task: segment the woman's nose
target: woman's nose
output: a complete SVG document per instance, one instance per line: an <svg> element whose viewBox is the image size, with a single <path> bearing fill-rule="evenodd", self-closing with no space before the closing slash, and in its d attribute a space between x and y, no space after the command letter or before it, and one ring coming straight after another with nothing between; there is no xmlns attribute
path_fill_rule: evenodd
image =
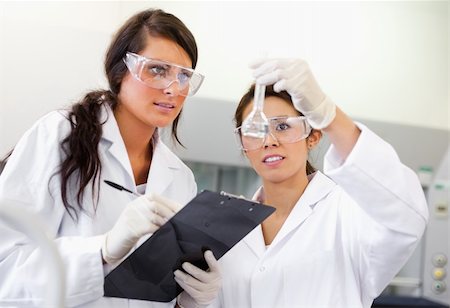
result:
<svg viewBox="0 0 450 308"><path fill-rule="evenodd" d="M180 89L180 84L178 80L176 79L175 79L171 81L170 82L163 90L164 94L172 96L176 96L180 94L181 90Z"/></svg>
<svg viewBox="0 0 450 308"><path fill-rule="evenodd" d="M270 132L269 132L266 137L264 141L264 148L266 148L272 146L279 146L279 143L275 136Z"/></svg>

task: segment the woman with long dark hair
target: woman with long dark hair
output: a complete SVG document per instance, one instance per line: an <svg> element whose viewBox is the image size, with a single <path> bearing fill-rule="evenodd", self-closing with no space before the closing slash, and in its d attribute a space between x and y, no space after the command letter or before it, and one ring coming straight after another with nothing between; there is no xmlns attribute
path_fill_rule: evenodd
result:
<svg viewBox="0 0 450 308"><path fill-rule="evenodd" d="M187 27L174 15L155 9L140 12L133 16L118 30L106 54L105 69L110 89L88 92L84 98L69 109L52 112L38 120L22 137L9 157L0 179L0 198L37 214L44 220L63 260L67 276L66 306L101 307L173 307L175 302L161 303L103 297L104 276L173 215L198 192L192 171L165 146L159 137L159 128L172 125L172 137L178 142L177 125L186 97L194 95L203 81L203 76L195 71L198 53L195 39ZM45 278L40 266L42 253L20 234L0 225L0 301L12 305L41 307L45 288ZM211 270L204 271L193 266L184 268L191 278L182 280L185 291L178 296L178 305L185 307L200 307L212 301L220 285L220 274L217 268L217 262L211 252L205 252L205 258ZM144 195L138 198L105 185L103 180L110 180Z"/></svg>

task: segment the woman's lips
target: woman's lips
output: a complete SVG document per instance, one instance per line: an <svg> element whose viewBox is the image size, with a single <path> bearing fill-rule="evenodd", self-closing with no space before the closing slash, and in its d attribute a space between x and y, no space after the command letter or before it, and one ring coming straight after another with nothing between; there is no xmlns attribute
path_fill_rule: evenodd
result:
<svg viewBox="0 0 450 308"><path fill-rule="evenodd" d="M262 161L265 165L272 166L279 165L284 159L284 157L280 155L276 154L272 154L270 155L266 155Z"/></svg>
<svg viewBox="0 0 450 308"><path fill-rule="evenodd" d="M153 104L160 110L164 112L170 112L175 109L175 105L170 103L158 102Z"/></svg>

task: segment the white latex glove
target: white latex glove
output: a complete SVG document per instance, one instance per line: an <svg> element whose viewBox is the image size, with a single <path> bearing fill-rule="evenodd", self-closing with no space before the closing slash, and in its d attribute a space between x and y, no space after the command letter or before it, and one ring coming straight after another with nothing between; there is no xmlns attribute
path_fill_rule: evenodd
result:
<svg viewBox="0 0 450 308"><path fill-rule="evenodd" d="M204 255L206 261L209 267L209 271L205 271L187 262L183 263L182 268L189 274L187 274L180 270L174 271L175 281L185 290L178 296L177 301L178 305L183 308L201 308L206 307L213 302L217 295L222 283L221 280L221 276L218 263L213 254L209 249Z"/></svg>
<svg viewBox="0 0 450 308"><path fill-rule="evenodd" d="M125 256L141 237L147 234L153 233L176 213L181 207L178 203L163 197L156 194L149 194L141 196L127 204L127 205L114 226L110 231L106 233L105 240L102 247L102 256L106 263L111 264L117 262Z"/></svg>
<svg viewBox="0 0 450 308"><path fill-rule="evenodd" d="M332 121L336 114L336 105L323 93L315 79L308 65L304 60L298 59L261 59L250 64L250 68L254 69L253 74L257 83L265 85L274 85L274 90L277 92L284 90L289 93L296 109L302 113L307 119L310 125L316 129L322 129L328 126Z"/></svg>

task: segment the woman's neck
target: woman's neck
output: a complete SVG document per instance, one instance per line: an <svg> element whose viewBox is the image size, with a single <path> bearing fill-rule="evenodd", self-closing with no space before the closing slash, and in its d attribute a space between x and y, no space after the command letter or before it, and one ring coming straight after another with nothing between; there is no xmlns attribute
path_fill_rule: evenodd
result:
<svg viewBox="0 0 450 308"><path fill-rule="evenodd" d="M282 182L276 183L265 181L263 182L264 198L264 203L272 206L276 208L275 216L280 216L287 217L304 192L309 182L308 178L305 173L304 175Z"/></svg>
<svg viewBox="0 0 450 308"><path fill-rule="evenodd" d="M150 127L135 117L124 108L120 108L120 104L114 111L114 115L118 124L119 130L123 140L126 148L129 155L135 157L145 157L148 153L149 145L153 136L155 132L155 127Z"/></svg>
<svg viewBox="0 0 450 308"><path fill-rule="evenodd" d="M152 138L155 131L155 127L150 127L125 110L118 107L114 112L115 117L118 124L119 130L125 145L126 150L129 158L134 178L136 185L142 184L146 183L150 168L153 154Z"/></svg>
<svg viewBox="0 0 450 308"><path fill-rule="evenodd" d="M275 207L276 211L265 220L262 224L262 231L265 245L270 245L282 227L287 218L305 190L308 183L308 179L305 172L305 174L295 179L288 180L281 183L265 182L263 184L263 188L264 198L263 203Z"/></svg>

